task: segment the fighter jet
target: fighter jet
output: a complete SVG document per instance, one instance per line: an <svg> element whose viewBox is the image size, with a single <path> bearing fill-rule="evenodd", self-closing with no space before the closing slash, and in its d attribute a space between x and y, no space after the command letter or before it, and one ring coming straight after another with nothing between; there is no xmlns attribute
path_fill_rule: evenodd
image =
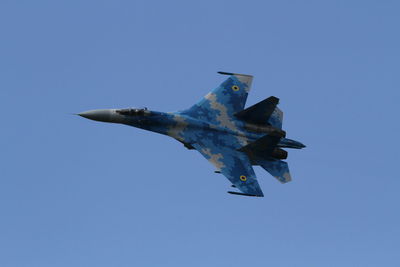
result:
<svg viewBox="0 0 400 267"><path fill-rule="evenodd" d="M218 73L229 76L223 83L190 108L176 112L162 112L149 110L145 108L106 109L91 110L77 114L83 117L97 121L123 124L155 132L172 137L181 143L188 149L198 151L216 168L215 172L224 175L238 191L227 191L231 194L258 197L264 196L252 166L259 165L283 184L292 180L286 160L288 153L281 148L289 148L300 149L305 147L302 143L286 138L286 133L282 128L283 113L277 106L279 99L273 96L245 109L245 103L252 84L253 76L244 74L220 72Z"/></svg>

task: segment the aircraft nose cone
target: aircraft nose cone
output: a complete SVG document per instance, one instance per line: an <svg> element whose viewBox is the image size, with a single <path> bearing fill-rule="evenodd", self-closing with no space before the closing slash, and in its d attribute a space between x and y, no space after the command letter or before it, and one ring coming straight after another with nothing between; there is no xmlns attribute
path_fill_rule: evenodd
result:
<svg viewBox="0 0 400 267"><path fill-rule="evenodd" d="M79 113L78 115L83 117L89 119L97 121L106 122L111 122L112 112L113 111L105 109L102 109L98 110L91 110Z"/></svg>

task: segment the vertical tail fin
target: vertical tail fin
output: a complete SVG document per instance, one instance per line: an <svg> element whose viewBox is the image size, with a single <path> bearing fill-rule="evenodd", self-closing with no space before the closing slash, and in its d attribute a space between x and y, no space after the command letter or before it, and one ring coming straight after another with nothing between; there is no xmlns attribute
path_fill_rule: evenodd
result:
<svg viewBox="0 0 400 267"><path fill-rule="evenodd" d="M269 124L278 129L282 129L283 113L277 106L279 102L279 99L273 96L272 96L252 106L240 111L235 114L236 117L246 122L261 125Z"/></svg>
<svg viewBox="0 0 400 267"><path fill-rule="evenodd" d="M246 122L261 125L265 125L268 121L268 120L273 113L276 107L279 102L279 99L273 96L270 97L262 101L235 114L236 117Z"/></svg>

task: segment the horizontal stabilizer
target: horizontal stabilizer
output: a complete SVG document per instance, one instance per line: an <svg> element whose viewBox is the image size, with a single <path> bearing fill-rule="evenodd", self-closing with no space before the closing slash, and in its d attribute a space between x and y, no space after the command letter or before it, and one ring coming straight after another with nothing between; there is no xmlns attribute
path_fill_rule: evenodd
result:
<svg viewBox="0 0 400 267"><path fill-rule="evenodd" d="M258 160L257 163L263 168L267 171L278 180L282 183L286 183L290 181L291 181L291 177L288 166L287 162L286 162L279 160L274 161L264 160Z"/></svg>
<svg viewBox="0 0 400 267"><path fill-rule="evenodd" d="M274 111L276 107L279 102L279 99L273 96L270 97L262 101L235 114L236 117L246 122L260 125L264 125L267 124L268 120Z"/></svg>

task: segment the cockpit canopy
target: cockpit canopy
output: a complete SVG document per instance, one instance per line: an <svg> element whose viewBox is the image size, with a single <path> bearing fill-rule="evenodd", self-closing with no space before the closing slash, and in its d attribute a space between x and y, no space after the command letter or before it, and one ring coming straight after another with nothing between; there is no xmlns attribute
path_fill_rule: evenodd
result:
<svg viewBox="0 0 400 267"><path fill-rule="evenodd" d="M146 115L147 112L148 114L148 109L146 108L129 108L125 109L122 109L116 110L116 112L122 115L133 116L142 116Z"/></svg>

